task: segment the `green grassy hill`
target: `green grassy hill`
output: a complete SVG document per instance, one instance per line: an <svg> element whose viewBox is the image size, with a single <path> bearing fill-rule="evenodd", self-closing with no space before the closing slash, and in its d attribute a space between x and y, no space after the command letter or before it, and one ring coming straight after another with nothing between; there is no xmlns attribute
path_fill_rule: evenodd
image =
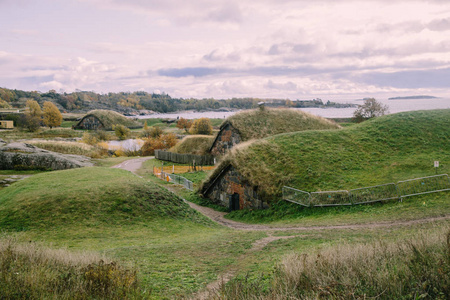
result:
<svg viewBox="0 0 450 300"><path fill-rule="evenodd" d="M267 108L263 110L247 110L236 114L226 119L223 124L230 123L240 132L242 140L245 141L253 139L258 139L277 134L288 132L293 132L307 130L314 130L337 129L341 127L334 122L299 110L291 109L279 109Z"/></svg>
<svg viewBox="0 0 450 300"><path fill-rule="evenodd" d="M130 225L150 222L155 219L173 219L198 221L203 219L178 197L171 193L126 171L115 169L93 167L95 168L84 168L38 174L14 184L7 188L0 190L0 227L5 229L18 230L25 230L29 228L39 228L64 227L69 225L86 226L109 225Z"/></svg>
<svg viewBox="0 0 450 300"><path fill-rule="evenodd" d="M170 151L175 153L186 154L190 154L205 155L208 151L213 141L214 137L206 135L193 135L191 136L185 136L182 140L169 150Z"/></svg>
<svg viewBox="0 0 450 300"><path fill-rule="evenodd" d="M440 110L407 112L384 116L353 126L339 130L309 131L281 134L248 144L237 146L223 161L215 173L230 163L254 185L269 198L280 198L282 185L284 185L307 191L350 189L392 182L424 176L435 175L433 161L440 161L439 173L450 173L450 109Z"/></svg>

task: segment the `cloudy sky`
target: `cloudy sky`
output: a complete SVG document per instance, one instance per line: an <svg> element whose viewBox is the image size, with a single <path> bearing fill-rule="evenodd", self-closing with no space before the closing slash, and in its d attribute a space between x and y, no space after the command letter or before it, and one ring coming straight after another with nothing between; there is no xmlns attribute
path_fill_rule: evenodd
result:
<svg viewBox="0 0 450 300"><path fill-rule="evenodd" d="M103 92L131 91L164 92L176 97L207 97L222 98L251 96L302 99L314 97L327 98L342 98L428 94L448 97L450 88L450 0L444 0L360 0L189 0L0 0L0 87L44 91L51 89L70 92L76 89Z"/></svg>

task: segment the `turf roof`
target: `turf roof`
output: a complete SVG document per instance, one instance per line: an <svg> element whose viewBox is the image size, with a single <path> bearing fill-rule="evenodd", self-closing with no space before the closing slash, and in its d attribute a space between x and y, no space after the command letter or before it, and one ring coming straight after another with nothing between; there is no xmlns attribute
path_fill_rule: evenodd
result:
<svg viewBox="0 0 450 300"><path fill-rule="evenodd" d="M245 141L252 139L258 139L277 134L288 132L293 132L305 130L336 129L340 128L340 126L333 122L324 118L310 114L300 110L292 109L280 109L266 108L263 110L258 109L252 110L247 110L236 114L227 118L221 126L222 129L228 123L238 130L241 135L242 140Z"/></svg>
<svg viewBox="0 0 450 300"><path fill-rule="evenodd" d="M281 188L285 185L310 192L315 191L350 189L392 182L425 176L434 175L433 160L441 161L441 167L438 173L450 173L450 109L440 110L407 112L384 116L339 130L316 130L281 134L241 144L235 147L225 156L220 164L201 186L200 191L204 194L223 170L232 165L246 178L251 185L257 187L260 193L271 199L281 199Z"/></svg>
<svg viewBox="0 0 450 300"><path fill-rule="evenodd" d="M92 110L87 113L83 118L75 127L78 127L82 120L87 117L92 116L96 117L103 125L107 130L112 129L113 125L119 125L117 124L123 125L130 128L138 128L143 126L141 124L129 118L128 118L117 112L109 110Z"/></svg>

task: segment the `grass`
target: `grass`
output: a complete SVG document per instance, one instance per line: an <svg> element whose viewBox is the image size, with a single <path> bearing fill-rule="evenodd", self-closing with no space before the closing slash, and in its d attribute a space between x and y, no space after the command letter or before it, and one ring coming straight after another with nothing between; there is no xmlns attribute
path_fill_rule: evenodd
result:
<svg viewBox="0 0 450 300"><path fill-rule="evenodd" d="M145 294L140 290L135 270L127 269L97 253L76 253L61 249L51 249L35 243L22 244L4 237L0 242L0 297L4 299L41 299L45 298L72 299L132 299L136 295Z"/></svg>
<svg viewBox="0 0 450 300"><path fill-rule="evenodd" d="M383 203L377 203L365 205L330 207L303 207L299 205L282 200L273 204L270 208L263 210L244 210L234 211L227 215L227 218L237 221L256 224L269 224L273 226L326 226L350 224L360 224L382 222L391 222L436 217L447 215L450 210L450 192L441 192L437 193L405 198L402 203L395 200Z"/></svg>
<svg viewBox="0 0 450 300"><path fill-rule="evenodd" d="M150 219L162 217L195 221L201 220L199 215L190 210L188 206L171 193L159 187L120 169L108 169L95 167L69 170L38 174L16 183L10 187L0 191L0 225L3 229L16 230L24 230L73 225L96 226L100 224L107 224L113 226L124 224L144 223Z"/></svg>
<svg viewBox="0 0 450 300"><path fill-rule="evenodd" d="M215 137L204 135L193 135L191 136L186 136L178 143L173 147L168 150L171 152L183 154L189 154L206 155Z"/></svg>
<svg viewBox="0 0 450 300"><path fill-rule="evenodd" d="M299 110L287 109L266 109L262 111L258 109L241 112L227 118L224 122L228 122L232 124L234 128L238 130L243 141L247 141L253 139L260 139L269 136L287 132L293 132L307 130L337 129L341 127L332 121Z"/></svg>
<svg viewBox="0 0 450 300"><path fill-rule="evenodd" d="M105 129L107 130L111 130L114 125L122 125L128 127L138 127L142 126L140 123L124 116L121 114L117 112L109 110L93 110L88 112L86 116L92 115L99 119L102 123ZM81 122L78 122L77 124L77 125Z"/></svg>
<svg viewBox="0 0 450 300"><path fill-rule="evenodd" d="M450 173L450 154L447 150L450 140L449 130L450 126L450 109L442 110L408 112L384 116L356 125L339 130L308 131L282 134L254 142L237 146L216 170L218 172L230 163L254 186L258 186L259 192L269 199L281 198L281 186L288 186L309 192L358 188L426 176L434 175L433 161L440 161L439 173Z"/></svg>
<svg viewBox="0 0 450 300"><path fill-rule="evenodd" d="M408 235L415 233L415 237L399 238L394 241L388 239L369 241L364 243L352 242L342 242L311 251L296 251L284 256L267 279L263 276L256 278L241 277L224 286L216 295L216 299L316 299L320 298L341 299L364 299L368 298L391 299L446 299L450 291L450 228L446 225L431 229L409 231Z"/></svg>
<svg viewBox="0 0 450 300"><path fill-rule="evenodd" d="M30 132L30 131L18 128L14 128L13 130L1 131L0 136L3 139L7 141L19 140L19 139L48 138L54 138L58 137L65 138L74 138L82 136L82 132L73 130L69 128L56 128L50 129L45 127L41 127L37 132Z"/></svg>
<svg viewBox="0 0 450 300"><path fill-rule="evenodd" d="M55 152L66 154L84 155L93 158L99 158L106 155L107 151L100 147L98 147L79 142L67 141L43 140L30 140L26 142L39 148Z"/></svg>

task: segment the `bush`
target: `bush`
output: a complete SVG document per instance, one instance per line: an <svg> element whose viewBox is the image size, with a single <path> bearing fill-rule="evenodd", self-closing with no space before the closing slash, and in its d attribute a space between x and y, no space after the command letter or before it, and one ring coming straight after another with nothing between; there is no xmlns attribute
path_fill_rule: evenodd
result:
<svg viewBox="0 0 450 300"><path fill-rule="evenodd" d="M125 126L120 124L117 124L113 126L113 131L114 129L116 136L120 139L118 140L123 140L127 139L131 132L129 128Z"/></svg>
<svg viewBox="0 0 450 300"><path fill-rule="evenodd" d="M143 156L149 156L154 155L154 151L157 149L168 149L174 146L177 142L176 136L172 133L168 133L170 134L163 134L157 138L153 138L151 137L147 139L141 149L141 152Z"/></svg>
<svg viewBox="0 0 450 300"><path fill-rule="evenodd" d="M361 122L368 119L376 117L381 116L388 112L388 106L383 104L379 102L374 98L369 98L365 100L363 105L358 105L358 108L355 110L353 118L355 122Z"/></svg>
<svg viewBox="0 0 450 300"><path fill-rule="evenodd" d="M195 120L189 130L190 133L193 134L197 134L212 135L212 126L211 121L207 118L201 118Z"/></svg>
<svg viewBox="0 0 450 300"><path fill-rule="evenodd" d="M141 135L141 137L149 138L147 137L157 138L163 134L163 130L158 126L148 127L146 129L144 125L144 129Z"/></svg>
<svg viewBox="0 0 450 300"><path fill-rule="evenodd" d="M186 133L187 132L188 132L192 125L192 120L184 119L185 118L180 118L177 122L177 123L176 127L180 129L184 129Z"/></svg>

